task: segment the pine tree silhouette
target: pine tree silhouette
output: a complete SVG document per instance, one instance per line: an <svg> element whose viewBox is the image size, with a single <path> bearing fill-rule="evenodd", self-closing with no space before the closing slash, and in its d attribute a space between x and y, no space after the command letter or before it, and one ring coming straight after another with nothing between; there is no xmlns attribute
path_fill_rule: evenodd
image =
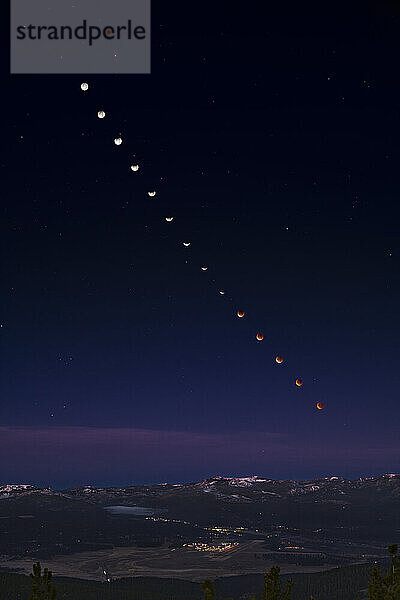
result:
<svg viewBox="0 0 400 600"><path fill-rule="evenodd" d="M32 592L30 596L29 600L56 600L57 596L57 592L55 587L51 583L52 576L52 572L45 568L43 574L43 578L41 575L41 567L40 562L33 564L33 575L31 572L30 576L33 581L32 588Z"/></svg>
<svg viewBox="0 0 400 600"><path fill-rule="evenodd" d="M392 545L388 546L388 551L391 558L391 564L387 574L383 576L378 567L374 566L371 572L368 587L368 600L400 600L400 558L398 555L397 557L398 547L397 543Z"/></svg>
<svg viewBox="0 0 400 600"><path fill-rule="evenodd" d="M208 579L204 581L204 582L201 586L202 590L204 593L204 600L215 600L215 593L212 581Z"/></svg>
<svg viewBox="0 0 400 600"><path fill-rule="evenodd" d="M291 591L293 587L293 582L291 578L287 581L285 590L282 590L282 583L280 579L279 580L280 567L278 566L271 567L271 568L269 573L264 574L264 590L262 600L290 600L291 596Z"/></svg>

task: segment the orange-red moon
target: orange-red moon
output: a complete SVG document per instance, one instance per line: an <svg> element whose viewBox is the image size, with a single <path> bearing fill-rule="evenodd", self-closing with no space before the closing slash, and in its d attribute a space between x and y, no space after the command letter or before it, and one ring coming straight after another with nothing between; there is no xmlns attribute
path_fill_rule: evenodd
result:
<svg viewBox="0 0 400 600"><path fill-rule="evenodd" d="M324 403L322 402L318 402L317 405L316 405L319 410L325 409L324 408Z"/></svg>
<svg viewBox="0 0 400 600"><path fill-rule="evenodd" d="M259 341L263 340L263 336L264 337L262 333L257 333L256 337L258 341Z"/></svg>
<svg viewBox="0 0 400 600"><path fill-rule="evenodd" d="M278 355L275 359L278 364L284 363L283 362L283 357Z"/></svg>
<svg viewBox="0 0 400 600"><path fill-rule="evenodd" d="M237 312L237 316L241 318L244 317L244 313L245 315L244 311L240 310Z"/></svg>
<svg viewBox="0 0 400 600"><path fill-rule="evenodd" d="M298 378L297 380L296 378L296 384L299 388L300 387L304 384L303 383L302 379Z"/></svg>

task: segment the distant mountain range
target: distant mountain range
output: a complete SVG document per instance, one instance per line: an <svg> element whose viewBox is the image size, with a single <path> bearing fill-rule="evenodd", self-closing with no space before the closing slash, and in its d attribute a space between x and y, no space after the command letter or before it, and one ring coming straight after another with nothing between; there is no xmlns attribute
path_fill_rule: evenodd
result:
<svg viewBox="0 0 400 600"><path fill-rule="evenodd" d="M87 485L59 491L48 488L41 488L28 484L6 484L0 486L0 499L20 498L31 494L62 497L68 499L74 498L105 506L111 502L132 502L147 500L151 502L168 501L169 499L203 497L207 494L224 502L245 503L253 501L266 502L274 498L294 502L306 499L318 503L330 503L344 505L355 503L387 502L391 500L400 501L400 474L385 474L378 476L351 480L334 476L310 480L297 481L289 480L276 480L253 476L236 478L219 476L212 477L198 483L167 483L106 488Z"/></svg>

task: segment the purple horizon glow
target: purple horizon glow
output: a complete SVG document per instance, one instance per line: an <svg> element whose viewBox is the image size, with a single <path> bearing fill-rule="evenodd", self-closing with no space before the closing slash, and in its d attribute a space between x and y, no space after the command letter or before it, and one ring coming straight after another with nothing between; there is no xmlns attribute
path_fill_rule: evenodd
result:
<svg viewBox="0 0 400 600"><path fill-rule="evenodd" d="M337 447L334 439L322 447L314 439L307 442L288 434L265 432L243 432L216 434L122 428L78 427L40 427L8 426L0 428L0 454L13 457L13 464L2 468L2 483L30 483L52 487L65 487L84 484L116 486L129 484L194 481L216 475L243 476L255 473L277 479L305 479L331 475L341 475L348 478L383 474L391 471L387 467L393 467L393 473L400 457L400 446L374 447L366 442L342 440L342 447ZM35 468L33 477L32 464Z"/></svg>

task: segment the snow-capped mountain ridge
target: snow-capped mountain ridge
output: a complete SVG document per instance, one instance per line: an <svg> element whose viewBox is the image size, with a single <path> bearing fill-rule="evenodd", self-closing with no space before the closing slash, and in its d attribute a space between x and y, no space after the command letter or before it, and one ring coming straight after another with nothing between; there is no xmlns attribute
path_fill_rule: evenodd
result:
<svg viewBox="0 0 400 600"><path fill-rule="evenodd" d="M145 498L162 498L172 495L212 494L221 498L242 498L241 494L235 493L235 489L246 488L246 492L255 497L293 497L306 495L321 498L332 498L346 495L356 491L374 488L387 491L393 495L400 496L400 474L385 474L377 476L360 478L353 480L346 479L340 476L332 476L311 480L275 480L261 477L256 475L241 477L226 477L218 475L211 477L199 482L187 483L168 483L105 488L97 487L87 484L65 490L53 490L49 488L40 488L30 484L8 484L0 485L0 498L15 498L30 495L47 495L62 496L68 498L79 498L92 502L99 503L106 497L111 501L118 498L127 500L134 497Z"/></svg>

